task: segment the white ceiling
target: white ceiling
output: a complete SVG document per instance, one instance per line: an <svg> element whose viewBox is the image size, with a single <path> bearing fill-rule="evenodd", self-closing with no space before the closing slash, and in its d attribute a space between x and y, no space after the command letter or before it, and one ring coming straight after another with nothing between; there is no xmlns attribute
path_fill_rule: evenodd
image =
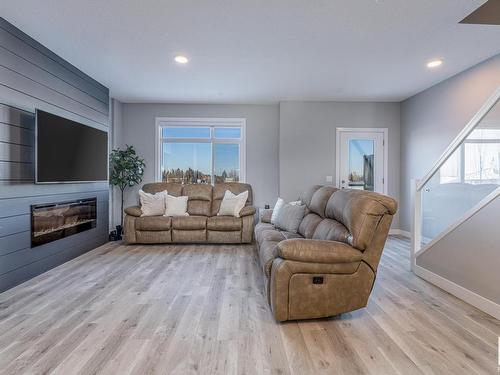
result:
<svg viewBox="0 0 500 375"><path fill-rule="evenodd" d="M460 20L482 4L484 0L207 0L106 0L102 1L50 0L1 0L0 15L97 80L110 88L112 96L126 102L233 102L261 103L288 100L360 100L399 101L500 52L500 26L457 24ZM444 58L445 64L436 70L427 69L425 63L432 58ZM187 67L173 63L173 57L180 52L191 58Z"/></svg>

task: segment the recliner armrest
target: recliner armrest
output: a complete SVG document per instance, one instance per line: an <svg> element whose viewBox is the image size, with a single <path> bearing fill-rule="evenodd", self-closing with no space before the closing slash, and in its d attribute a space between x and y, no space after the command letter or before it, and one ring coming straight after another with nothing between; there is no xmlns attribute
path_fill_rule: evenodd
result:
<svg viewBox="0 0 500 375"><path fill-rule="evenodd" d="M290 260L307 262L322 263L348 263L361 261L363 256L362 252L346 244L334 241L303 239L287 239L277 244L279 257Z"/></svg>
<svg viewBox="0 0 500 375"><path fill-rule="evenodd" d="M140 206L132 206L124 209L124 212L128 215L132 216L139 217L143 214L142 213Z"/></svg>
<svg viewBox="0 0 500 375"><path fill-rule="evenodd" d="M250 206L246 206L242 208L239 213L240 217L248 216L253 215L254 215L256 211L254 207Z"/></svg>
<svg viewBox="0 0 500 375"><path fill-rule="evenodd" d="M261 222L266 223L271 223L271 219L273 211L273 209L264 209L260 219Z"/></svg>

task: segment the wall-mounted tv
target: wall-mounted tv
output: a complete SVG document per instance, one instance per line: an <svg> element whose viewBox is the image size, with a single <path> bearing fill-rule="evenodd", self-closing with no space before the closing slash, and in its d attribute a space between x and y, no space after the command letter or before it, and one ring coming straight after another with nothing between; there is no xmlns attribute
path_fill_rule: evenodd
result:
<svg viewBox="0 0 500 375"><path fill-rule="evenodd" d="M36 111L35 174L35 183L70 183L104 181L108 180L108 136L107 132L37 109Z"/></svg>

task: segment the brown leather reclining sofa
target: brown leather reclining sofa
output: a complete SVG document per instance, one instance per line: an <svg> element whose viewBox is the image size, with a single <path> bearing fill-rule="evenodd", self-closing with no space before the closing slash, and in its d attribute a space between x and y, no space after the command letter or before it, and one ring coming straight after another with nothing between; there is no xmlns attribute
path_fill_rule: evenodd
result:
<svg viewBox="0 0 500 375"><path fill-rule="evenodd" d="M174 183L160 183L145 184L142 189L146 192L155 193L166 190L172 196L189 196L187 210L189 216L174 217L154 216L141 217L141 211L140 206L129 207L125 209L124 226L124 242L129 243L211 243L251 243L253 238L253 229L255 209L251 206L252 202L252 190L250 185L243 183L223 183L214 185L200 184L185 185ZM217 216L221 202L226 190L230 190L233 194L238 194L247 190L249 194L246 205L240 212L240 217L226 216Z"/></svg>
<svg viewBox="0 0 500 375"><path fill-rule="evenodd" d="M300 198L306 206L306 213L300 225L298 233L291 233L278 230L270 222L272 210L265 212L255 230L260 262L265 274L267 295L275 319L279 321L327 317L358 309L366 306L375 280L377 268L397 205L394 199L380 194L358 190L340 190L325 186L314 186Z"/></svg>

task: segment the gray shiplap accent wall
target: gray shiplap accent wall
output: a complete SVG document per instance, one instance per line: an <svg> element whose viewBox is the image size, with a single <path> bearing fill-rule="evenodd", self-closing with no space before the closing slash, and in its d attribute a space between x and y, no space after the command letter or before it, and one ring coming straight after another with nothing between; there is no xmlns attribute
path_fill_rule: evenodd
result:
<svg viewBox="0 0 500 375"><path fill-rule="evenodd" d="M75 184L34 185L34 112L37 108L110 132L109 107L109 90L0 17L0 291L5 290L75 257L107 241L109 204L109 188L107 182ZM50 243L31 249L30 244L30 205L35 204L65 201L96 196L98 218L96 228Z"/></svg>

